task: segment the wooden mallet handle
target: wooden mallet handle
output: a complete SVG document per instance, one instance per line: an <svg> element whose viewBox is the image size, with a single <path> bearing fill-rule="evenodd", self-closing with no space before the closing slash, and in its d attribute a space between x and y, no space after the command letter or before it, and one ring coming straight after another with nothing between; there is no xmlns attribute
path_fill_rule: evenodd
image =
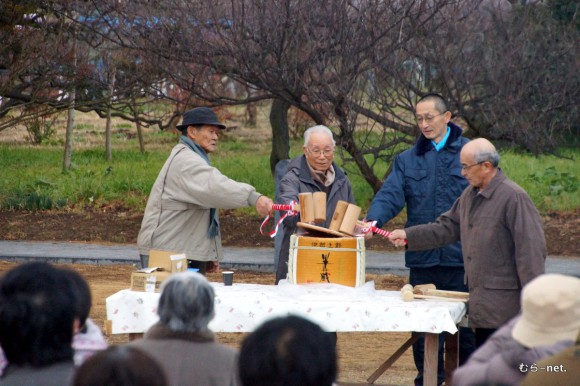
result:
<svg viewBox="0 0 580 386"><path fill-rule="evenodd" d="M347 234L352 236L354 233L355 227L362 209L354 204L348 204L344 217L341 224L340 223L339 232Z"/></svg>
<svg viewBox="0 0 580 386"><path fill-rule="evenodd" d="M324 224L326 221L326 192L313 192L314 218L314 222L318 224Z"/></svg>
<svg viewBox="0 0 580 386"><path fill-rule="evenodd" d="M313 223L315 218L314 213L314 206L313 197L311 192L306 192L304 193L299 193L300 215L301 222L308 223Z"/></svg>
<svg viewBox="0 0 580 386"><path fill-rule="evenodd" d="M346 211L348 207L349 203L345 201L339 200L336 205L336 207L331 221L329 227L330 230L338 232L344 218Z"/></svg>

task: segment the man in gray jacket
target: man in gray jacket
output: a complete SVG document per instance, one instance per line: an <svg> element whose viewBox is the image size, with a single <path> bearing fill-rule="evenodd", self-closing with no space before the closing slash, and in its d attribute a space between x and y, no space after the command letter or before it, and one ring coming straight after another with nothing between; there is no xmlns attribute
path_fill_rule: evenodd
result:
<svg viewBox="0 0 580 386"><path fill-rule="evenodd" d="M335 145L332 132L325 126L319 125L307 129L304 134L304 144L303 148L304 154L293 159L289 163L288 170L280 182L279 191L279 204L289 204L293 201L298 202L298 193L309 192L325 192L327 197L326 208L327 219L324 226L328 228L338 200L354 203L354 197L350 183L346 175L333 161ZM286 217L282 224L281 230L276 237L282 237L276 275L276 284L287 276L288 266L290 237L297 229L298 216L293 217Z"/></svg>
<svg viewBox="0 0 580 386"><path fill-rule="evenodd" d="M465 144L460 155L463 175L470 184L456 201L450 210L439 216L435 222L393 231L389 238L395 245L403 246L407 238L408 250L423 250L442 246L461 240L467 283L470 295L469 304L469 324L475 331L476 347L480 347L490 335L520 311L520 294L524 285L545 272L546 245L541 219L531 199L523 189L509 179L498 166L500 157L494 146L487 140L480 138Z"/></svg>
<svg viewBox="0 0 580 386"><path fill-rule="evenodd" d="M149 251L154 249L186 254L190 267L199 268L200 272L205 273L207 262L216 262L222 259L222 251L218 217L218 208L230 209L251 206L255 206L258 213L263 217L271 211L273 201L257 192L251 185L235 181L225 176L216 168L211 166L208 155L216 150L219 130L225 128L212 110L206 107L198 107L186 112L183 117L182 124L176 127L182 132L179 142L173 149L157 178L151 190L138 238L138 244L142 266L147 267Z"/></svg>

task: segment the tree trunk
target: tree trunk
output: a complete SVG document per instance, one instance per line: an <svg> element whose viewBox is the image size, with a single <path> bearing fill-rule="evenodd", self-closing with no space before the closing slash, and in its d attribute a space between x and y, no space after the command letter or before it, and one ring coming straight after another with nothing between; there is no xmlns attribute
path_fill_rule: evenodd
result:
<svg viewBox="0 0 580 386"><path fill-rule="evenodd" d="M69 100L68 115L65 136L65 145L63 161L63 173L67 172L70 170L72 159L72 139L75 115L76 87L73 82L70 89ZM72 49L73 57L73 69L76 73L77 59L77 48L76 35L73 31L73 45Z"/></svg>
<svg viewBox="0 0 580 386"><path fill-rule="evenodd" d="M256 127L257 123L257 103L255 102L251 102L246 105L246 108L248 120L247 122L250 127Z"/></svg>
<svg viewBox="0 0 580 386"><path fill-rule="evenodd" d="M290 143L289 139L288 120L288 112L290 105L288 102L280 99L274 99L271 106L270 117L270 122L272 129L272 150L270 158L270 167L273 176L274 174L276 164L281 160L289 158Z"/></svg>
<svg viewBox="0 0 580 386"><path fill-rule="evenodd" d="M257 103L255 102L251 102L246 105L247 123L250 127L256 127L257 123ZM248 97L251 97L254 92L252 88L250 87L246 87Z"/></svg>
<svg viewBox="0 0 580 386"><path fill-rule="evenodd" d="M106 161L112 161L111 136L111 115L113 96L114 92L116 75L116 71L113 66L111 77L109 80L108 99L106 121L106 135L105 139L106 153Z"/></svg>
<svg viewBox="0 0 580 386"><path fill-rule="evenodd" d="M75 115L75 106L76 92L76 88L73 87L70 92L70 99L68 111L68 116L66 129L65 136L65 147L63 163L63 172L66 172L70 170L72 157L72 139L74 123Z"/></svg>
<svg viewBox="0 0 580 386"><path fill-rule="evenodd" d="M136 125L136 127L139 143L140 148L140 152L143 153L145 152L144 142L142 128L139 119L139 114L135 96L133 95L132 94L131 101L131 106L133 113Z"/></svg>

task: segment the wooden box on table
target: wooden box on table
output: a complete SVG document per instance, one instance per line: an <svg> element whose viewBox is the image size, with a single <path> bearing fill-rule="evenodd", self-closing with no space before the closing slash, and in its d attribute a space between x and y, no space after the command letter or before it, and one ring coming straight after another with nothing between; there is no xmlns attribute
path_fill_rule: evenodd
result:
<svg viewBox="0 0 580 386"><path fill-rule="evenodd" d="M355 287L365 284L365 243L363 237L340 237L336 238L314 237L291 235L288 268L288 281L294 284L317 283L329 283Z"/></svg>

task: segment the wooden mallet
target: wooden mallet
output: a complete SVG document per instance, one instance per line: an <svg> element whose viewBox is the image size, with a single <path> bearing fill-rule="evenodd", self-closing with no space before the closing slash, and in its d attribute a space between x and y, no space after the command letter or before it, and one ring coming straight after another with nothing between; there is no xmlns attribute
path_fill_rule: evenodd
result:
<svg viewBox="0 0 580 386"><path fill-rule="evenodd" d="M443 291L428 289L435 286L431 284L429 285L423 285L423 288L428 288L426 289L419 288L415 289L409 284L405 284L401 289L401 295L404 302L412 301L416 299L429 299L434 300L445 301L466 302L468 294L466 293L460 293L453 291ZM452 297L445 297L446 293L452 293L456 296ZM431 293L430 295L424 295L423 292L424 291ZM461 296L457 296L459 294L463 294ZM430 291L436 291L434 292L429 292Z"/></svg>

